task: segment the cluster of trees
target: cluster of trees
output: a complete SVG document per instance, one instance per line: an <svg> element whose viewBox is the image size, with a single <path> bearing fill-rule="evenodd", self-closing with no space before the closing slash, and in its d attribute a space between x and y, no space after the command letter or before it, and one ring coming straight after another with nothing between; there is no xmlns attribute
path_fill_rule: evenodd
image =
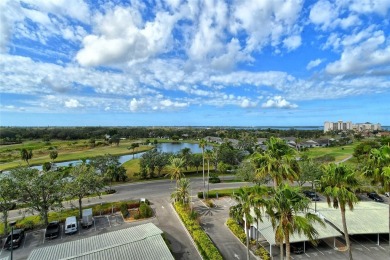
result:
<svg viewBox="0 0 390 260"><path fill-rule="evenodd" d="M318 185L319 190L326 196L329 205L340 209L346 246L349 254L349 259L352 259L352 251L347 228L346 213L347 209L353 210L354 206L358 201L355 191L363 185L361 176L374 185L381 185L385 190L390 191L390 147L386 145L370 150L364 160L364 166L354 167L343 164L321 164L305 157L300 160L296 160L296 151L290 148L285 142L280 139L271 137L267 142L267 150L260 153L254 153L249 160L243 162L238 173L257 183L261 183L265 180L271 180L274 186L270 188L258 184L252 188L244 187L234 194L239 204L231 208L230 215L238 222L244 225L247 235L251 224L255 221L262 221L264 212L270 217L275 233L275 240L280 244L281 258L283 260L283 243L286 243L286 257L290 260L290 236L295 232L304 234L314 242L317 232L313 227L314 222L323 223L318 217L308 211L310 201L302 193L300 187L292 187L287 183L297 181L300 186L309 181L313 185ZM254 208L255 218L250 214L251 208ZM247 236L247 246L250 240Z"/></svg>
<svg viewBox="0 0 390 260"><path fill-rule="evenodd" d="M48 212L62 207L62 202L67 199L77 199L80 217L82 213L82 199L92 194L100 195L103 188L115 181L126 181L126 171L119 162L117 157L110 155L95 157L87 163L86 161L78 165L58 168L56 169L48 167L41 172L36 169L27 167L21 167L11 170L9 174L2 174L0 184L0 211L2 214L5 227L5 232L7 232L7 224L8 212L15 207L15 202L21 202L28 208L33 211L38 212L44 224L48 225Z"/></svg>
<svg viewBox="0 0 390 260"><path fill-rule="evenodd" d="M103 137L107 134L112 137L117 136L133 139L144 138L164 138L177 139L181 138L200 139L210 136L216 136L222 138L230 138L237 139L244 135L253 138L268 138L272 136L285 137L290 136L294 136L298 138L318 138L323 134L321 130L275 129L267 129L245 128L240 129L225 127L194 128L190 127L100 127L0 127L0 139L4 144L11 143L18 143L24 140L32 140L41 139L45 141L49 141L54 139L63 140L73 140L88 139L92 138L99 139Z"/></svg>

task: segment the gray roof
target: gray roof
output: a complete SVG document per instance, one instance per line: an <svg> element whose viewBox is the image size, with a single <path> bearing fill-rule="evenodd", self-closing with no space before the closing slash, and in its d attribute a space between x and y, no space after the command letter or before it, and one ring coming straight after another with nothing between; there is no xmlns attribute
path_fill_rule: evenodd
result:
<svg viewBox="0 0 390 260"><path fill-rule="evenodd" d="M263 222L259 222L259 231L265 238L270 245L276 245L275 238L275 233L272 226L271 222L267 216L266 216L264 217L263 218ZM313 225L316 230L317 230L318 234L317 239L322 239L341 236L342 234L325 222L325 227L318 223L314 223ZM290 241L291 243L304 241L309 241L308 237L302 234L300 235L296 233L295 233L290 236ZM258 223L254 222L252 226L256 227Z"/></svg>
<svg viewBox="0 0 390 260"><path fill-rule="evenodd" d="M346 219L348 231L349 235L362 234L383 234L389 232L389 207L387 204L375 202L360 202L354 206L354 210L351 212L347 206L346 213ZM338 229L343 230L340 209L336 209L329 207L327 203L317 203L317 208L321 215L325 217L328 221L335 225Z"/></svg>
<svg viewBox="0 0 390 260"><path fill-rule="evenodd" d="M156 259L167 259L172 260L174 259L163 239L161 235L163 232L152 223L145 224L120 230L65 243L33 250L28 259L29 260L40 260L71 259L81 259L85 260L90 259Z"/></svg>

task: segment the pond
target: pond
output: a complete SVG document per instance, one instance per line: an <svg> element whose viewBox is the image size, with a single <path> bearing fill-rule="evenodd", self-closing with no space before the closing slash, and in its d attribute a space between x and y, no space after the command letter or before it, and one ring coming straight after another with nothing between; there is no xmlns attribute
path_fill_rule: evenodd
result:
<svg viewBox="0 0 390 260"><path fill-rule="evenodd" d="M156 147L158 151L162 152L173 153L177 153L181 151L181 150L185 148L189 148L193 154L196 153L201 153L202 151L198 144L188 143L159 143ZM140 153L127 155L123 155L119 156L119 162L123 164L124 163L132 159L139 158L146 152L142 152ZM59 162L55 163L57 167L66 166L70 164L78 164L82 162L81 160L75 160L71 161ZM34 166L30 167L35 169L42 170L42 165L38 165L40 166ZM212 146L206 146L205 149L212 149ZM89 161L88 159L87 162Z"/></svg>

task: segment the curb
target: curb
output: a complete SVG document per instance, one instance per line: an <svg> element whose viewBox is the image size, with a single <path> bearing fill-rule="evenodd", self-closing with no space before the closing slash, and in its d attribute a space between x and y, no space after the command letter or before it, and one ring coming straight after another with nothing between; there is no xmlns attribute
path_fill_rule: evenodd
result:
<svg viewBox="0 0 390 260"><path fill-rule="evenodd" d="M175 215L179 220L186 233L190 239L195 248L198 253L198 254L202 260L203 260L203 258L199 251L197 246L189 232L182 221L180 217L177 213L175 209L171 203L169 203L169 204Z"/></svg>
<svg viewBox="0 0 390 260"><path fill-rule="evenodd" d="M246 244L245 246L237 237L230 229L227 225L226 223L228 222L226 220L224 224L225 226L230 232L237 240L240 244L244 245L245 249L246 248ZM251 252L252 257L254 257L256 259L261 259L261 258L255 255L252 251L253 250L249 250L250 254Z"/></svg>

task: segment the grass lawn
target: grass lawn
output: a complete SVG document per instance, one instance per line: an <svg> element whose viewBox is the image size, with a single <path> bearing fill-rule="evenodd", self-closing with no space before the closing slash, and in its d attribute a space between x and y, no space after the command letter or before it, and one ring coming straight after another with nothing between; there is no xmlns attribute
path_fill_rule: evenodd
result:
<svg viewBox="0 0 390 260"><path fill-rule="evenodd" d="M15 168L21 165L26 165L26 162L20 159L20 149L24 148L33 150L33 158L29 161L30 165L40 165L51 160L49 154L52 149L56 149L58 152L58 156L55 160L55 162L59 162L92 158L98 156L107 154L116 155L132 154L133 150L127 149L133 141L131 140L122 140L118 146L114 145L101 145L93 147L90 147L88 140L81 140L77 141L53 141L49 142L35 141L27 142L22 144L8 145L0 146L0 159L2 163L0 165L0 170L5 170ZM151 149L151 146L140 146L133 151L137 153ZM99 141L102 143L103 140Z"/></svg>
<svg viewBox="0 0 390 260"><path fill-rule="evenodd" d="M308 158L313 158L320 157L326 155L334 156L336 159L336 161L340 161L349 157L353 155L354 149L358 143L355 143L350 145L339 147L340 146L334 147L321 147L309 148L309 150L302 153L300 154L306 154L310 157Z"/></svg>

